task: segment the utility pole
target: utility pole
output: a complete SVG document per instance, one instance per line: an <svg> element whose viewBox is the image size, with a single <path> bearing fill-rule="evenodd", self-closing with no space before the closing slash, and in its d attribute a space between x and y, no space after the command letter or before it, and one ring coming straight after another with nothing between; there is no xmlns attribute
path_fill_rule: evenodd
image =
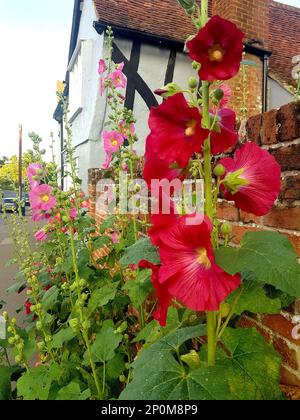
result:
<svg viewBox="0 0 300 420"><path fill-rule="evenodd" d="M19 212L20 216L22 212L23 215L23 196L22 197L23 193L22 182L23 184L22 175L22 150L23 144L22 146L23 140L23 128L21 124L19 126L19 150L18 169L18 177L19 197Z"/></svg>

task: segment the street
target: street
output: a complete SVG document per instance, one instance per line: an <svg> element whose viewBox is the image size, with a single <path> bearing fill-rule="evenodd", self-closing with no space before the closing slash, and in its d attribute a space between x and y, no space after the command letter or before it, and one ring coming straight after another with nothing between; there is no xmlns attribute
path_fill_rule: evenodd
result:
<svg viewBox="0 0 300 420"><path fill-rule="evenodd" d="M2 300L6 302L7 304L4 309L8 311L10 316L16 316L19 324L21 323L24 315L24 311L17 315L16 315L15 311L23 305L26 299L25 292L19 295L15 293L8 295L6 292L7 288L11 286L15 282L14 277L18 271L18 267L15 265L7 267L6 264L13 256L13 242L11 238L9 238L7 227L5 223L1 214L0 215L0 301Z"/></svg>

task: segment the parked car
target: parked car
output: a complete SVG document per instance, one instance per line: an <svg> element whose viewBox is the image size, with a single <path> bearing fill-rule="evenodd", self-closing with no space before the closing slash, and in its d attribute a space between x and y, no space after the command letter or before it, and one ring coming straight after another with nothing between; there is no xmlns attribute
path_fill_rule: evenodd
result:
<svg viewBox="0 0 300 420"><path fill-rule="evenodd" d="M0 212L3 213L3 211L7 211L18 212L18 203L16 198L14 197L6 197L4 198L3 198L0 204Z"/></svg>
<svg viewBox="0 0 300 420"><path fill-rule="evenodd" d="M30 203L29 194L27 193L25 193L24 196L25 205L28 207L30 207Z"/></svg>

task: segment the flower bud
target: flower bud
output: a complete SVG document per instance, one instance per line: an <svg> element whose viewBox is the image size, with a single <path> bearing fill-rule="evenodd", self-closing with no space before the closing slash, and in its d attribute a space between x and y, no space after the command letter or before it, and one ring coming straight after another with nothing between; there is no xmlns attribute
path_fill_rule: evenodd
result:
<svg viewBox="0 0 300 420"><path fill-rule="evenodd" d="M193 61L192 65L193 69L198 71L200 68L200 64L195 61Z"/></svg>
<svg viewBox="0 0 300 420"><path fill-rule="evenodd" d="M218 164L214 169L214 175L218 177L223 177L221 176L225 175L226 171L224 166L220 164Z"/></svg>
<svg viewBox="0 0 300 420"><path fill-rule="evenodd" d="M7 321L8 319L8 312L6 311L4 311L2 315L5 320Z"/></svg>
<svg viewBox="0 0 300 420"><path fill-rule="evenodd" d="M44 351L45 350L45 346L44 342L41 342L37 343L38 350L40 351Z"/></svg>
<svg viewBox="0 0 300 420"><path fill-rule="evenodd" d="M79 327L79 320L76 318L72 319L69 322L70 327L73 331L77 331Z"/></svg>
<svg viewBox="0 0 300 420"><path fill-rule="evenodd" d="M15 358L15 362L18 364L20 364L22 361L22 357L19 355L18 354Z"/></svg>
<svg viewBox="0 0 300 420"><path fill-rule="evenodd" d="M182 91L182 90L178 84L177 86L177 84L173 82L166 85L166 86L161 89L157 89L155 92L156 95L161 96L164 98L167 98L172 96Z"/></svg>
<svg viewBox="0 0 300 420"><path fill-rule="evenodd" d="M125 383L126 381L126 377L123 375L122 374L119 378L119 379L121 383Z"/></svg>
<svg viewBox="0 0 300 420"><path fill-rule="evenodd" d="M217 90L216 89L214 93L214 97L218 102L221 101L224 97L224 91L222 89L218 89Z"/></svg>
<svg viewBox="0 0 300 420"><path fill-rule="evenodd" d="M15 338L14 337L10 337L8 340L8 342L10 345L14 345L15 341Z"/></svg>
<svg viewBox="0 0 300 420"><path fill-rule="evenodd" d="M196 89L198 87L198 83L199 83L197 79L194 77L190 77L189 81L188 82L189 87L192 89Z"/></svg>
<svg viewBox="0 0 300 420"><path fill-rule="evenodd" d="M180 359L185 363L192 369L196 369L200 367L200 358L198 353L194 350L193 349L190 353L181 356Z"/></svg>
<svg viewBox="0 0 300 420"><path fill-rule="evenodd" d="M230 235L232 232L232 227L230 223L226 222L224 223L223 223L221 227L221 231L223 235Z"/></svg>
<svg viewBox="0 0 300 420"><path fill-rule="evenodd" d="M36 325L36 329L39 331L41 331L43 327L42 322L38 321L37 321Z"/></svg>

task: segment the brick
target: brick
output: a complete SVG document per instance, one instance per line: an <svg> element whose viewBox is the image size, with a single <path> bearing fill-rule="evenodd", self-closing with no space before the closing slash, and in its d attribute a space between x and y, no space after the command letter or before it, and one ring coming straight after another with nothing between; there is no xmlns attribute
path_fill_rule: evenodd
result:
<svg viewBox="0 0 300 420"><path fill-rule="evenodd" d="M234 204L231 203L226 201L221 201L223 202L218 203L217 214L217 216L219 219L231 221L238 221L239 219L238 209L236 208Z"/></svg>
<svg viewBox="0 0 300 420"><path fill-rule="evenodd" d="M266 226L275 227L285 229L296 230L300 230L300 207L288 208L282 208L274 207L268 215L263 218L263 224Z"/></svg>
<svg viewBox="0 0 300 420"><path fill-rule="evenodd" d="M281 370L281 381L280 381L282 385L293 386L300 387L300 376L298 376L296 372L294 373L293 373L285 367L282 367Z"/></svg>
<svg viewBox="0 0 300 420"><path fill-rule="evenodd" d="M292 343L297 344L295 345L300 345L300 339L296 340L292 337L292 332L295 326L287 319L284 316L280 315L266 315L262 317L262 324L269 328L270 329L274 332L287 339Z"/></svg>
<svg viewBox="0 0 300 420"><path fill-rule="evenodd" d="M300 235L293 234L289 234L285 232L279 232L281 233L286 236L287 236L290 241L294 247L295 250L298 255L300 256Z"/></svg>
<svg viewBox="0 0 300 420"><path fill-rule="evenodd" d="M246 316L244 315L240 320L238 324L238 327L241 328L255 328L264 338L267 343L271 343L272 342L272 338L271 334L260 325L253 319L248 316Z"/></svg>
<svg viewBox="0 0 300 420"><path fill-rule="evenodd" d="M253 214L247 213L241 210L240 211L240 220L244 223L249 223L262 224L263 218L261 217L259 217Z"/></svg>
<svg viewBox="0 0 300 420"><path fill-rule="evenodd" d="M238 226L234 225L233 228L233 240L232 238L233 243L238 244L239 244L242 238L245 234L247 232L252 232L261 230L261 229L253 227L243 226Z"/></svg>
<svg viewBox="0 0 300 420"><path fill-rule="evenodd" d="M300 174L294 174L296 175L291 175L285 176L282 182L281 192L280 199L291 200L300 200Z"/></svg>
<svg viewBox="0 0 300 420"><path fill-rule="evenodd" d="M300 137L300 102L296 103L294 102L281 107L277 114L278 133L277 138L279 142L284 141L290 141L296 139Z"/></svg>
<svg viewBox="0 0 300 420"><path fill-rule="evenodd" d="M260 115L256 115L248 119L247 125L246 127L248 139L260 145L261 143L261 132L262 120L262 116Z"/></svg>
<svg viewBox="0 0 300 420"><path fill-rule="evenodd" d="M283 359L283 363L291 367L292 369L297 370L299 369L298 358L297 352L289 346L287 341L279 337L275 336L273 342L274 347L277 352L281 355Z"/></svg>
<svg viewBox="0 0 300 420"><path fill-rule="evenodd" d="M277 161L280 165L283 171L291 171L295 170L296 171L300 169L300 144L293 144L293 145L282 147L275 150L272 150L271 152Z"/></svg>
<svg viewBox="0 0 300 420"><path fill-rule="evenodd" d="M269 145L269 144L273 144L277 142L277 110L273 110L268 112L263 115L263 125L261 134L261 138L262 144Z"/></svg>

